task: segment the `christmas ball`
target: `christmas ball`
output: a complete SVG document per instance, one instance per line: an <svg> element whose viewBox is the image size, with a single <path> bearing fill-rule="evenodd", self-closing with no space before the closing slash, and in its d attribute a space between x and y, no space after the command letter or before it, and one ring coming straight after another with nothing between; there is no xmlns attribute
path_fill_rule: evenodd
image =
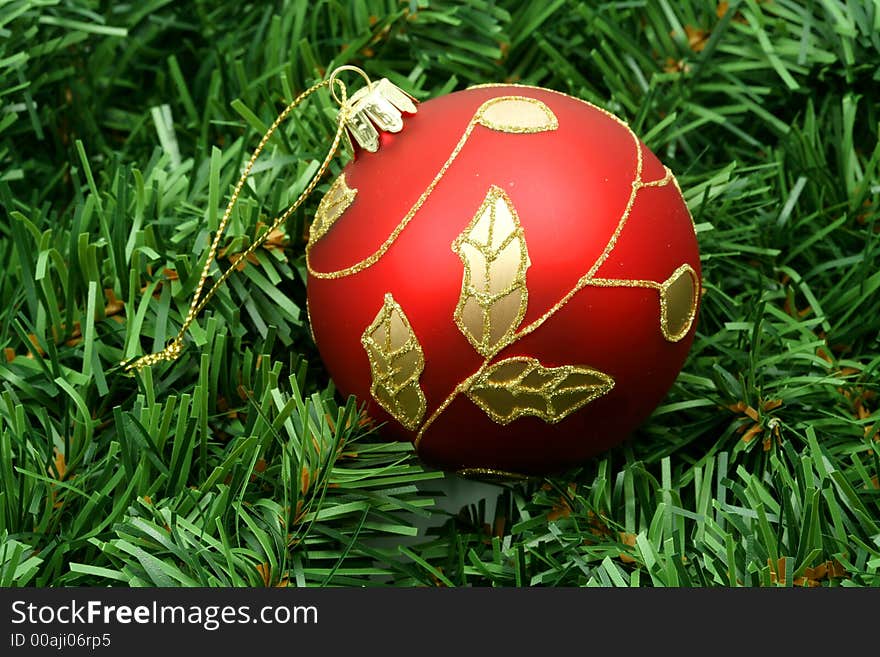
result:
<svg viewBox="0 0 880 657"><path fill-rule="evenodd" d="M332 379L341 393L357 395L387 436L412 441L425 462L464 474L546 474L573 466L626 439L663 399L681 369L693 339L700 294L700 263L694 225L674 176L619 118L586 102L550 90L513 85L484 85L430 100L418 105L383 80L368 91L372 105L356 94L350 129L358 153L325 193L314 218L307 251L309 316L313 335Z"/></svg>

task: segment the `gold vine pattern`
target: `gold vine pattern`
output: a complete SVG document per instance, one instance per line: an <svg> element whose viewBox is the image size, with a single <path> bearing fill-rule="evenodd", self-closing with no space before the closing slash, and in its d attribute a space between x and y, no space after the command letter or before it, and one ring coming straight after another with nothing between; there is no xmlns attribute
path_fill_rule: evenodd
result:
<svg viewBox="0 0 880 657"><path fill-rule="evenodd" d="M695 318L698 303L697 291L699 287L698 277L695 271L689 264L685 263L679 267L663 282L648 280L593 278L588 285L595 287L623 287L656 289L659 294L660 318L660 329L665 339L670 342L679 342L689 331Z"/></svg>
<svg viewBox="0 0 880 657"><path fill-rule="evenodd" d="M455 312L456 324L485 360L477 370L457 385L425 422L421 422L427 407L418 381L425 364L422 351L401 307L387 294L383 308L361 338L373 371L372 395L388 412L410 430L417 430L416 449L429 426L439 417L458 395L464 393L496 422L505 424L523 415L534 415L554 423L614 388L611 376L586 367L571 365L547 368L532 357L517 357L492 363L495 356L503 349L536 330L585 286L648 287L660 292L661 330L667 341L681 340L693 324L699 281L690 265L682 265L665 282L599 279L594 276L615 247L641 188L679 184L667 166L661 179L646 181L642 179L644 163L640 141L626 123L614 115L578 98L624 127L632 138L636 149L636 170L628 201L613 233L599 257L568 293L536 320L516 331L525 314L527 299L525 272L530 263L521 226L510 199L500 188L493 186L471 222L453 244L453 249L461 258L465 269L460 300ZM349 267L329 272L317 272L310 263L310 248L327 230L310 239L306 251L308 271L317 278L342 278L372 266L385 254L426 201L459 154L477 125L500 131L525 134L557 129L556 117L542 101L520 96L505 96L487 100L477 110L449 157L406 215L373 254ZM407 330L401 346L393 347L391 337L393 317ZM390 355L410 355L408 367L396 367ZM501 262L502 274L489 274L495 261ZM503 227L499 238L494 233L500 215ZM385 339L385 353L376 346ZM524 85L479 85L484 86L520 86Z"/></svg>
<svg viewBox="0 0 880 657"><path fill-rule="evenodd" d="M558 122L550 109L539 100L522 96L505 96L491 99L483 103L477 110L450 155L432 180L410 209L375 252L353 265L333 271L320 272L311 265L311 251L317 240L310 239L306 247L306 263L309 273L316 278L327 279L341 278L358 273L375 264L390 248L427 200L466 144L471 135L477 126L482 126L496 131L526 134L557 129ZM537 112L544 116L544 120L536 119L534 111L522 116L522 107L535 107Z"/></svg>
<svg viewBox="0 0 880 657"><path fill-rule="evenodd" d="M615 229L602 252L590 268L577 282L574 287L541 316L512 334L507 340L501 342L488 354L484 354L485 360L477 370L457 385L419 428L414 443L417 450L427 430L460 394L467 394L471 387L484 376L495 356L503 349L536 330L566 304L582 289L593 283L597 271L608 258L615 247L632 210L639 190L645 187L663 187L676 179L669 168L664 166L664 176L656 180L644 181L642 177L644 164L640 140L627 124L611 113L586 103L606 115L625 128L633 140L636 152L636 169L627 203ZM665 331L663 337L668 337ZM658 289L661 284L657 283Z"/></svg>

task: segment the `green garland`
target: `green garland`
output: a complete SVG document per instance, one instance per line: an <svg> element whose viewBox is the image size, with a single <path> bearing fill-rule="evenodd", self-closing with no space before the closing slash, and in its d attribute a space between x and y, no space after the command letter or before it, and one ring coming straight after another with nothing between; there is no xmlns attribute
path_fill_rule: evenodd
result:
<svg viewBox="0 0 880 657"><path fill-rule="evenodd" d="M880 102L880 14L871 2L535 2L335 0L321 3L100 3L89 0L2 0L0 15L0 349L0 586L474 585L880 586L880 269ZM475 83L510 80L549 87L585 98L622 116L678 175L699 229L706 288L696 342L672 393L633 441L560 478L492 487L492 499L449 512L438 502L444 474L421 467L408 444L390 443L332 389L309 336L305 314L304 239L314 199L221 290L190 333L191 344L178 361L129 377L116 364L162 347L181 326L209 239L243 162L282 105L333 68L353 63L424 100ZM331 103L318 95L269 145L231 218L221 268L294 199L310 178L332 134Z"/></svg>

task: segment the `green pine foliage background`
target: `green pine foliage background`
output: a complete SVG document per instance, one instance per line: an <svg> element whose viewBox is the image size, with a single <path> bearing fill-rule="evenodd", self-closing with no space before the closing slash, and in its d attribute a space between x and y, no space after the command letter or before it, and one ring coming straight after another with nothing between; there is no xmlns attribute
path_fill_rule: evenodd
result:
<svg viewBox="0 0 880 657"><path fill-rule="evenodd" d="M0 0L0 506L0 586L186 586L527 586L880 586L880 204L880 4L866 0L538 2L350 0L247 2L192 1ZM129 377L117 363L161 347L181 326L208 243L243 162L286 101L344 62L356 64L426 99L477 83L512 80L566 91L616 112L677 173L698 226L706 287L696 343L670 395L631 441L563 476L496 487L497 502L445 511L439 494L445 474L422 467L409 444L385 442L331 386L309 335L305 313L304 232L327 181L274 242L229 281L199 320L179 361ZM332 103L319 94L272 140L232 217L225 253L237 253L294 199L313 173L333 131Z"/></svg>

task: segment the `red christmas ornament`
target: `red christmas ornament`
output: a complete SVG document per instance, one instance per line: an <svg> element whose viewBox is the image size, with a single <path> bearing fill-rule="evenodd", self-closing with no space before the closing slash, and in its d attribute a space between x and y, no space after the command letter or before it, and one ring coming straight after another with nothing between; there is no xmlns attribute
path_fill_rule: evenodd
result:
<svg viewBox="0 0 880 657"><path fill-rule="evenodd" d="M417 106L384 80L352 97L349 127L362 149L325 194L313 223L308 252L308 306L313 333L323 359L340 392L357 395L388 436L414 441L420 456L428 463L469 474L540 474L568 468L624 440L663 399L682 366L692 342L700 292L700 263L693 223L674 177L620 119L581 100L540 88L500 85L473 88L431 100Z"/></svg>

